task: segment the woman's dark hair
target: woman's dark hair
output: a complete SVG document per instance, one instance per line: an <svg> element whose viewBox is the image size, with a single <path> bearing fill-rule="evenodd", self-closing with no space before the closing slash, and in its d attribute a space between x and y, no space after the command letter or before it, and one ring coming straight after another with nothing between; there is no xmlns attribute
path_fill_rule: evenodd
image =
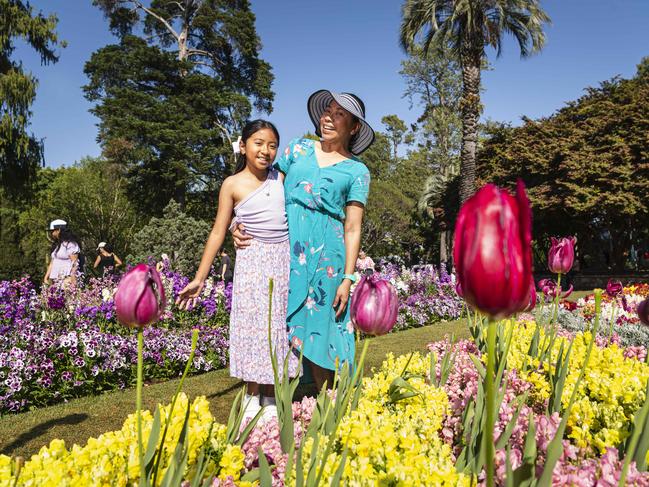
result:
<svg viewBox="0 0 649 487"><path fill-rule="evenodd" d="M112 253L113 251L112 245L108 244L107 243L104 247L104 250L108 253Z"/></svg>
<svg viewBox="0 0 649 487"><path fill-rule="evenodd" d="M66 227L61 227L60 232L58 238L53 241L51 249L51 252L55 252L59 250L60 247L63 243L68 242L76 243L81 250L81 243L78 237L70 230Z"/></svg>
<svg viewBox="0 0 649 487"><path fill-rule="evenodd" d="M278 146L280 141L280 136L275 126L271 122L260 119L250 121L244 126L241 137L241 142L245 143L253 134L262 129L269 129L273 131L277 139ZM237 157L237 163L235 168L234 175L240 172L246 167L246 156L240 152Z"/></svg>

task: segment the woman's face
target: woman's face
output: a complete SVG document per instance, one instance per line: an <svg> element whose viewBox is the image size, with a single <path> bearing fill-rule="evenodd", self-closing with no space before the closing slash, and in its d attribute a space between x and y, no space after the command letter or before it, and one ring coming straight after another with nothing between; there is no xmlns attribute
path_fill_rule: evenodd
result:
<svg viewBox="0 0 649 487"><path fill-rule="evenodd" d="M277 138L272 130L268 128L264 128L259 130L250 136L245 142L241 141L240 146L241 153L245 155L247 164L258 170L265 170L272 164L277 154L278 142Z"/></svg>
<svg viewBox="0 0 649 487"><path fill-rule="evenodd" d="M362 259L365 259L366 255L364 251L360 251L359 253L359 257Z"/></svg>
<svg viewBox="0 0 649 487"><path fill-rule="evenodd" d="M54 240L58 240L60 235L60 228L59 230L58 228L51 231L51 236Z"/></svg>
<svg viewBox="0 0 649 487"><path fill-rule="evenodd" d="M333 99L320 118L320 132L323 140L328 142L341 141L346 145L354 134L359 130L359 122L355 120L352 114L343 108Z"/></svg>

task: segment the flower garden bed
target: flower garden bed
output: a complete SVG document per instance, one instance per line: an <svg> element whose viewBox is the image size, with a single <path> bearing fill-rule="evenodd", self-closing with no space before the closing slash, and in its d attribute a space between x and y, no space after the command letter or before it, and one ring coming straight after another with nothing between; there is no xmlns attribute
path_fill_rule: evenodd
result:
<svg viewBox="0 0 649 487"><path fill-rule="evenodd" d="M113 298L117 282L110 278L92 279L82 288L68 292L54 286L39 294L28 278L17 281L0 281L0 385L0 414L19 412L99 392L133 386L136 374L137 339L135 333L117 323ZM218 285L207 285L198 304L190 311L179 310L173 302L188 281L186 277L167 270L161 273L169 304L165 313L156 327L147 328L144 335L144 367L147 380L163 380L180 376L184 368L190 351L192 329L199 328L199 339L191 373L201 373L225 367L227 363L229 309L232 289ZM432 268L416 272L388 266L386 273L399 289L400 305L398 329L422 326L444 319L460 317L462 302L455 293L451 277Z"/></svg>
<svg viewBox="0 0 649 487"><path fill-rule="evenodd" d="M303 461L306 465L313 454L323 456L321 483L326 486L339 474L342 482L354 485L467 485L484 479L455 468L468 441L466 410L479 394L480 372L478 365L486 360L474 341L464 340L452 344L445 340L429 344L430 353L389 357L372 377L364 378L357 406L343 416L328 455L324 456L325 435L320 435L317 446L311 436L305 441ZM576 397L562 440L563 451L553 471L552 485L605 486L618 484L622 463L618 452L628 441L636 412L643 405L649 372L645 347L628 349L606 339L597 339L587 365L588 371L576 392ZM560 356L565 357L568 344L573 343L560 404L565 407L576 383L591 338L590 333L560 332L547 360L540 360L530 353L536 332L543 342L544 330L532 321L508 322L501 328L504 336L511 329L512 336L505 373L506 381L495 427L497 484L504 485L507 448L512 470L529 460L528 429L534 425L534 455L532 464L538 475L543 469L549 447L560 423L560 412L553 411L551 375ZM276 419L256 427L242 445L226 443L226 426L214 423L204 399L197 398L190 407L188 464L183 477L192 481L199 452L205 444L209 463L206 475L213 485L250 485L262 452L271 469L273 486L295 481L295 464L287 471L288 455L282 451L281 436ZM103 482L114 485L138 481L134 415L129 417L121 430L89 440L87 446L68 449L56 440L22 465L18 485L93 485ZM307 398L293 404L294 438L299 446L317 408L315 399ZM179 435L187 400L181 395L172 415L168 444L172 446ZM638 470L632 461L626 480L627 485L649 486L649 473ZM8 457L0 457L0 483L12 482L17 463ZM404 376L417 393L400 399L394 393L394 380ZM151 428L152 416L144 413L145 444ZM169 464L168 454L162 463L164 469ZM516 411L518 418L510 425Z"/></svg>

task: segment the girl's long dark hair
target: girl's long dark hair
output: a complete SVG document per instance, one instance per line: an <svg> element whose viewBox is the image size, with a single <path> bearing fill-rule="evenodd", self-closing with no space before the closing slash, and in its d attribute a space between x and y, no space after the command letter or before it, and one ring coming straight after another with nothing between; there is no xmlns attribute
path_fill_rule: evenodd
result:
<svg viewBox="0 0 649 487"><path fill-rule="evenodd" d="M70 230L66 227L62 227L60 230L59 237L52 242L51 252L55 252L58 251L63 243L68 242L76 243L81 250L81 243L78 237Z"/></svg>
<svg viewBox="0 0 649 487"><path fill-rule="evenodd" d="M273 131L277 139L278 146L280 141L280 137L277 128L271 122L260 119L250 121L244 126L241 137L241 142L245 143L253 134L262 129L269 129ZM240 152L237 157L237 163L234 172L236 174L242 171L246 165L246 156Z"/></svg>

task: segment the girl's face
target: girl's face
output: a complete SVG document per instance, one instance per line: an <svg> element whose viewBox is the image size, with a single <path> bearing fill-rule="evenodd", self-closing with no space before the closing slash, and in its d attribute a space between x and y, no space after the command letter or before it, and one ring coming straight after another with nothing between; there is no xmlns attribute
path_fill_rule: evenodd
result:
<svg viewBox="0 0 649 487"><path fill-rule="evenodd" d="M339 140L347 144L351 138L359 129L359 123L354 118L352 114L343 108L333 99L320 118L320 131L323 140L330 142Z"/></svg>
<svg viewBox="0 0 649 487"><path fill-rule="evenodd" d="M58 240L58 239L60 235L60 228L59 230L58 228L51 231L51 236L54 240Z"/></svg>
<svg viewBox="0 0 649 487"><path fill-rule="evenodd" d="M246 161L248 166L257 170L263 170L268 169L273 162L276 156L278 147L278 141L273 131L268 128L263 128L251 135L245 142L240 141L240 151L246 157Z"/></svg>

